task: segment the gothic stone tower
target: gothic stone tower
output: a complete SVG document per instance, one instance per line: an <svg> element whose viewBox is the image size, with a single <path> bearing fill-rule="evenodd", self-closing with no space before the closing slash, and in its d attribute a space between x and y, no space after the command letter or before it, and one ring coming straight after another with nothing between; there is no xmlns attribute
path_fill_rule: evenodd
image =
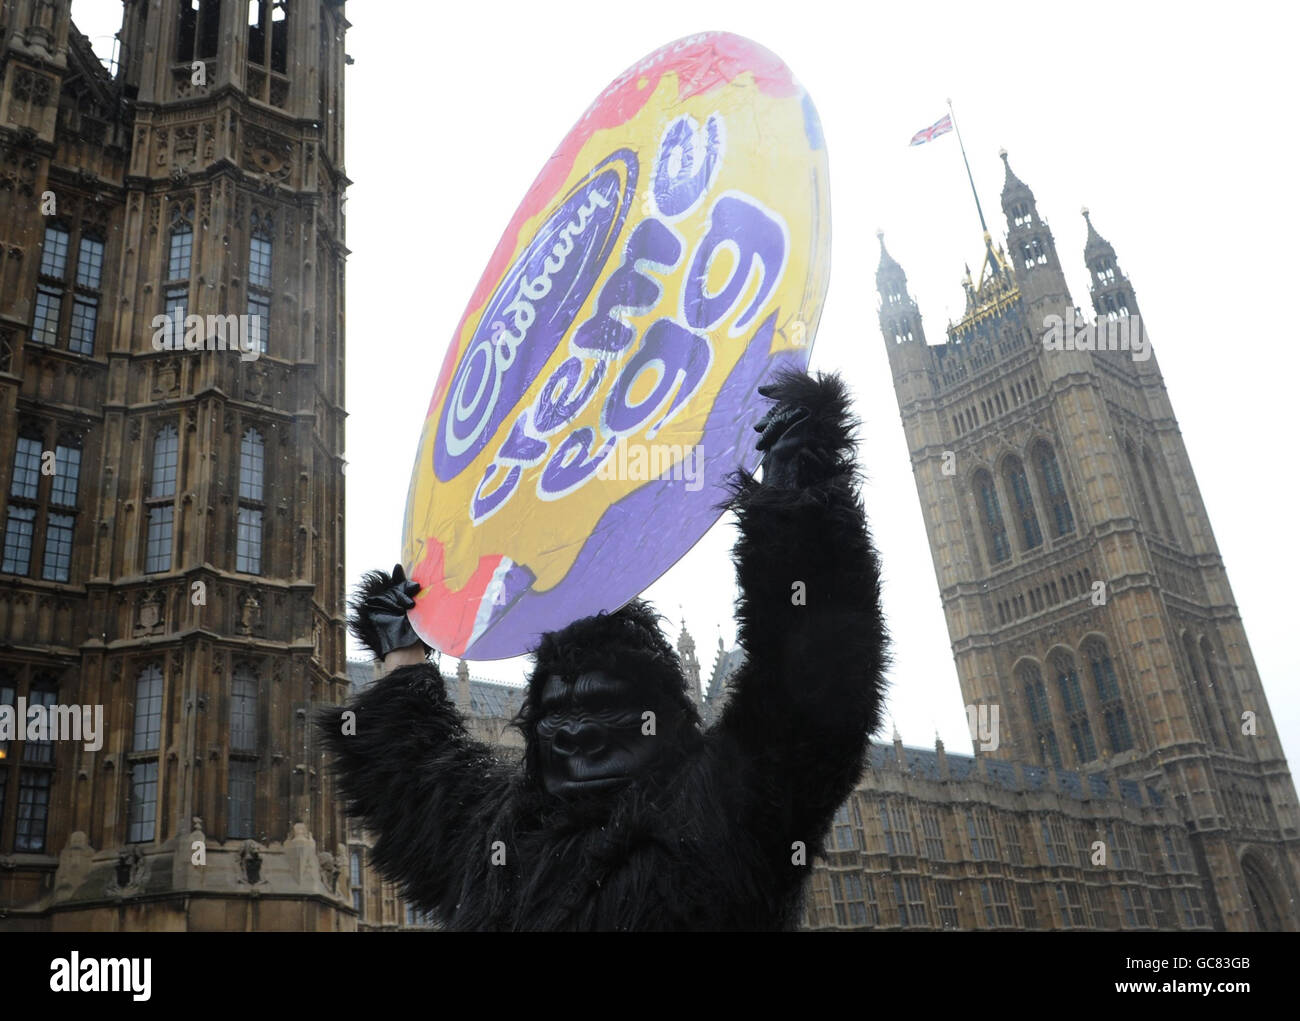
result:
<svg viewBox="0 0 1300 1021"><path fill-rule="evenodd" d="M346 692L344 617L344 422L343 39L347 26L341 0L125 0L117 74L107 73L70 20L70 0L3 0L0 16L0 359L0 701L104 707L102 747L31 733L0 747L0 928L337 929L356 925L338 859L345 833L308 726L313 705L341 702ZM160 314L187 329L160 333Z"/></svg>
<svg viewBox="0 0 1300 1021"><path fill-rule="evenodd" d="M1085 254L1096 318L1085 317L1072 303L1049 227L1038 213L1034 195L1007 165L1002 199L1010 255L987 235L978 283L966 271L966 313L948 327L946 343L928 345L903 271L880 243L880 319L964 699L1000 713L999 741L981 754L1089 772L1106 768L1165 789L1185 822L1219 929L1296 929L1300 888L1300 822L1296 794L1213 533L1132 286L1090 221Z"/></svg>
<svg viewBox="0 0 1300 1021"><path fill-rule="evenodd" d="M682 667L687 683L687 691L697 708L701 708L703 703L703 697L701 689L700 664L696 655L695 641L688 631L683 620L678 641L677 648Z"/></svg>

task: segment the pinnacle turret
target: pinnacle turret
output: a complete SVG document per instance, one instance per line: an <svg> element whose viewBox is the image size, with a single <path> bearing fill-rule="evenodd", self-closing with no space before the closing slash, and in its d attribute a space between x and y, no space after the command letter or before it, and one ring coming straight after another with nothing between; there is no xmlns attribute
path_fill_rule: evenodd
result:
<svg viewBox="0 0 1300 1021"><path fill-rule="evenodd" d="M1087 237L1085 247L1085 261L1091 263L1095 257L1108 254L1113 258L1114 250L1111 244L1097 232L1091 220L1088 208L1084 207L1081 212L1087 224Z"/></svg>
<svg viewBox="0 0 1300 1021"><path fill-rule="evenodd" d="M678 651L683 673L686 679L688 692L697 707L703 704L703 694L701 688L701 669L696 654L696 646L693 638L690 634L683 618L677 644Z"/></svg>
<svg viewBox="0 0 1300 1021"><path fill-rule="evenodd" d="M1081 211L1086 221L1088 230L1084 253L1084 259L1089 271L1093 305L1098 316L1112 320L1121 319L1139 313L1135 293L1129 280L1119 267L1113 245L1099 233L1092 222L1089 210L1085 207Z"/></svg>
<svg viewBox="0 0 1300 1021"><path fill-rule="evenodd" d="M1055 301L1068 300L1068 293L1051 231L1038 213L1034 192L1011 169L1007 153L1004 148L999 154L1005 166L1005 179L1000 199L1007 223L1007 247L1010 263L1014 268L1023 295L1032 303L1044 297Z"/></svg>
<svg viewBox="0 0 1300 1021"><path fill-rule="evenodd" d="M877 237L882 251L876 277L880 303L879 314L882 333L886 339L901 343L923 338L919 311L915 302L908 292L906 275L901 266L888 251L885 245L883 231L877 230Z"/></svg>
<svg viewBox="0 0 1300 1021"><path fill-rule="evenodd" d="M998 154L1004 163L1005 173L1002 195L1004 210L1007 204L1008 197L1013 196L1017 198L1027 198L1031 205L1035 200L1032 190L1018 177L1010 167L1007 150L1001 149Z"/></svg>
<svg viewBox="0 0 1300 1021"><path fill-rule="evenodd" d="M877 289L883 301L888 302L891 295L901 299L907 297L906 275L901 266L888 251L885 244L883 230L877 230L876 235L880 245L881 254L876 275Z"/></svg>
<svg viewBox="0 0 1300 1021"><path fill-rule="evenodd" d="M1007 152L1004 148L999 154L1005 165L1005 178L1001 196L1001 204L1007 220L1008 230L1012 235L1025 232L1034 227L1038 219L1035 197L1031 189L1014 173L1009 164Z"/></svg>

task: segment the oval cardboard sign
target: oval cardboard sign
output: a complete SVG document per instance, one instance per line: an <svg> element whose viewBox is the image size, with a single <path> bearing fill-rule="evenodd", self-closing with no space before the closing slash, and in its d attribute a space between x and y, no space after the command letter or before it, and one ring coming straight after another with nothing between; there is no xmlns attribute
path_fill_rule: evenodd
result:
<svg viewBox="0 0 1300 1021"><path fill-rule="evenodd" d="M781 367L806 365L828 281L830 216L826 152L813 102L778 57L751 41L725 33L708 33L669 43L618 77L586 112L539 174L505 232L452 339L425 420L405 512L403 559L409 576L424 586L409 617L422 638L445 654L474 659L500 659L529 651L541 635L586 615L623 606L674 564L719 517L720 481L737 467L756 468L753 426L766 404L754 391Z"/></svg>

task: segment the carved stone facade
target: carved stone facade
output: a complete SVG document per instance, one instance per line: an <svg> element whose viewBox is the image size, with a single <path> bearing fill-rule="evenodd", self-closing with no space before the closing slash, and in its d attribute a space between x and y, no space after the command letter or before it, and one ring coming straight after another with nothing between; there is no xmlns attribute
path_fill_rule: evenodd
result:
<svg viewBox="0 0 1300 1021"><path fill-rule="evenodd" d="M4 0L0 7L0 528L5 536L0 588L0 697L104 707L102 748L71 741L12 741L0 756L0 929L355 929L356 918L338 867L346 833L308 720L313 707L345 698L343 402L344 275L342 94L346 21L341 0L252 4L221 0L124 0L119 65L110 75L71 22L70 1ZM171 348L160 342L157 318L172 315L186 330ZM241 317L257 326L255 346L239 347L231 325Z"/></svg>
<svg viewBox="0 0 1300 1021"><path fill-rule="evenodd" d="M827 836L825 859L814 864L802 926L820 930L894 929L949 930L1199 930L1212 928L1203 882L1179 815L1158 789L1102 769L1083 773L980 756L947 754L941 741L932 749L905 747L896 734L892 745L872 743L866 771L853 794L840 809Z"/></svg>
<svg viewBox="0 0 1300 1021"><path fill-rule="evenodd" d="M1075 774L1129 780L1161 794L1187 835L1213 928L1228 930L1300 928L1300 816L1295 789L1190 462L1131 283L1089 218L1085 253L1095 316L1074 308L1050 230L1039 214L1033 193L1007 166L1002 201L1008 229L1006 250L985 234L985 256L978 283L966 274L966 313L948 327L946 343L929 345L902 269L880 243L880 319L967 712L1000 715L1000 741L979 757Z"/></svg>

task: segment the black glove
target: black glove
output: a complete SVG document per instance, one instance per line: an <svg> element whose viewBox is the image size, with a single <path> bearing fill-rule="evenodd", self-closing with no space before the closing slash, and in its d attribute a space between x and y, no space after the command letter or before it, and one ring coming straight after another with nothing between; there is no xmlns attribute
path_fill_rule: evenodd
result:
<svg viewBox="0 0 1300 1021"><path fill-rule="evenodd" d="M758 388L759 394L776 402L753 428L762 434L756 446L764 455L762 462L763 484L774 488L797 489L812 485L834 473L837 453L823 441L814 409L822 403L819 383L803 373L787 372L779 376L775 382Z"/></svg>
<svg viewBox="0 0 1300 1021"><path fill-rule="evenodd" d="M347 624L352 634L378 658L382 659L389 652L419 643L427 649L410 624L407 613L415 605L414 596L421 590L419 583L407 580L402 565L397 564L390 575L382 571L373 571L366 574L349 604L350 612Z"/></svg>

